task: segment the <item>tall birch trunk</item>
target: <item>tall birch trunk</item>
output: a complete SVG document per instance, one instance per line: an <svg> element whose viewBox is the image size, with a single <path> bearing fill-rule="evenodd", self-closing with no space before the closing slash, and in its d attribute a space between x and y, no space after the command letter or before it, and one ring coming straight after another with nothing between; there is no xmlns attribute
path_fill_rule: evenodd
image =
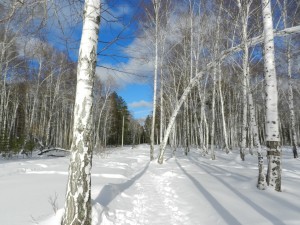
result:
<svg viewBox="0 0 300 225"><path fill-rule="evenodd" d="M216 85L216 81L217 69L221 60L217 62L214 62L213 69L212 80L213 84L212 97L212 107L211 111L212 115L211 132L211 159L214 160L216 159L215 153L214 151L215 145L214 141L215 137L215 99ZM220 28L221 13L222 5L223 2L221 2L221 4L219 7L219 9L217 21L216 41L214 45L214 58L215 60L218 56L219 48Z"/></svg>
<svg viewBox="0 0 300 225"><path fill-rule="evenodd" d="M220 101L220 107L222 119L223 135L224 139L225 151L228 155L229 151L228 142L227 128L225 119L224 106L224 100L222 90L222 85L221 80L222 82L221 76L222 78L221 71L221 64L219 64L218 67L218 73L219 77L218 86Z"/></svg>
<svg viewBox="0 0 300 225"><path fill-rule="evenodd" d="M243 66L242 64L243 72L243 80L242 85L243 83L242 100L243 107L242 116L242 127L240 145L240 156L243 162L245 159L245 150L247 142L248 120L247 122L248 114L248 100L247 85L249 77L249 47L247 42L248 36L248 22L250 7L252 3L252 0L248 1L247 3L243 2L240 1L242 0L237 0L238 7L241 14L242 32L242 39L244 43L243 50Z"/></svg>
<svg viewBox="0 0 300 225"><path fill-rule="evenodd" d="M205 68L204 69L199 71L190 81L187 87L185 87L184 91L177 102L173 110L169 119L169 122L165 131L163 141L160 145L160 151L158 159L158 163L162 164L163 162L163 158L170 132L174 124L177 115L181 107L187 98L193 87L197 85L198 83L197 81L201 78L203 74L213 67L216 62L221 61L228 56L241 50L243 45L244 44L242 44L230 48L221 52L220 53L218 58L217 58L213 61L207 64ZM293 34L297 34L300 33L300 26L294 26L296 27L289 28L279 31L274 34L277 36L285 36ZM264 41L261 35L258 36L247 40L247 42L250 48L250 46L254 46ZM208 135L205 137L208 138Z"/></svg>
<svg viewBox="0 0 300 225"><path fill-rule="evenodd" d="M288 98L290 115L291 135L291 140L293 149L293 154L294 158L298 158L297 143L296 131L295 126L295 116L294 107L293 96L292 77L292 59L290 49L290 43L288 43L287 58L288 56L288 73L289 79Z"/></svg>
<svg viewBox="0 0 300 225"><path fill-rule="evenodd" d="M97 57L97 48L100 18L100 0L85 0L83 20L83 28L79 52L79 55L77 71L77 84L74 113L73 139L71 149L71 156L69 170L69 174L65 206L65 213L62 221L62 225L90 225L92 220L91 211L91 175L92 159L91 132L91 123L93 100L93 95L92 95L94 80Z"/></svg>
<svg viewBox="0 0 300 225"><path fill-rule="evenodd" d="M122 117L122 135L121 140L122 138L121 142L121 146L123 149L124 143L124 114Z"/></svg>
<svg viewBox="0 0 300 225"><path fill-rule="evenodd" d="M295 125L295 118L293 94L292 77L292 59L290 38L286 38L287 50L287 56L288 76L289 80L288 95L288 100L290 115L291 135L292 148L293 152L294 158L298 158L297 143L297 139ZM287 0L284 0L283 15L284 28L287 28Z"/></svg>
<svg viewBox="0 0 300 225"><path fill-rule="evenodd" d="M242 100L243 104L242 121L242 131L240 149L240 156L243 162L245 159L245 153L247 133L247 129L248 125L247 120L248 109L247 92L247 83L249 67L248 62L249 52L247 44L245 43L243 59L243 93ZM246 35L247 38L247 34L242 34L244 35L242 36Z"/></svg>
<svg viewBox="0 0 300 225"><path fill-rule="evenodd" d="M154 145L155 137L154 139L155 127L156 107L157 90L157 86L158 66L158 26L159 26L158 22L159 18L158 17L159 10L160 0L152 0L154 8L155 14L155 55L154 70L153 97L153 105L152 122L151 126L150 145L150 160L152 161L154 158Z"/></svg>
<svg viewBox="0 0 300 225"><path fill-rule="evenodd" d="M163 163L163 159L165 148L167 144L168 139L172 128L174 124L176 117L182 105L185 101L187 99L188 95L193 87L196 85L198 78L198 76L202 76L203 72L200 72L197 76L196 78L195 76L186 88L183 93L176 105L169 119L169 122L164 136L163 141L160 145L160 151L158 159L158 163L162 164Z"/></svg>
<svg viewBox="0 0 300 225"><path fill-rule="evenodd" d="M279 130L278 105L278 97L277 84L275 64L274 47L274 42L273 25L271 7L271 0L262 0L263 25L264 27L264 62L265 76L266 108L266 137L267 151L268 164L267 181L268 185L273 187L277 191L281 191L281 152Z"/></svg>
<svg viewBox="0 0 300 225"><path fill-rule="evenodd" d="M163 140L164 126L164 107L163 103L164 105L163 98L163 87L164 83L163 82L162 70L161 68L160 83L160 136L159 134L160 138L160 144Z"/></svg>
<svg viewBox="0 0 300 225"><path fill-rule="evenodd" d="M216 85L216 81L217 65L215 65L213 69L213 76L212 80L213 84L212 97L212 105L211 112L212 116L211 127L211 143L210 141L211 147L211 159L214 160L216 159L215 152L215 133L215 97Z"/></svg>
<svg viewBox="0 0 300 225"><path fill-rule="evenodd" d="M261 190L264 190L266 187L266 180L264 172L264 164L263 155L260 143L259 137L258 128L256 120L256 114L253 100L252 93L248 90L248 95L249 105L250 117L251 129L253 136L254 147L256 148L258 156L258 175L257 188ZM249 81L248 83L248 87L249 89Z"/></svg>

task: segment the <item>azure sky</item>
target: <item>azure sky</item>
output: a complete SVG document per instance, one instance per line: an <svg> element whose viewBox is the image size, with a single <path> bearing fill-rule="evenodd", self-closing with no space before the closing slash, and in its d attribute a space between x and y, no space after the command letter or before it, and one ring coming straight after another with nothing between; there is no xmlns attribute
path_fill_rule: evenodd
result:
<svg viewBox="0 0 300 225"><path fill-rule="evenodd" d="M118 0L102 1L102 9L98 53L98 65L96 73L99 78L105 83L109 80L112 87L126 102L135 119L139 119L144 118L152 112L152 86L151 82L152 70L152 64L151 60L143 60L141 54L136 54L141 41L137 39L137 17L140 7L140 0L128 0L124 1ZM82 22L81 17L77 15L81 13L82 7L81 3L70 5L68 1L65 0L61 1L55 1L49 8L49 15L52 19L48 21L45 31L47 40L56 48L67 52L72 60L77 61L79 42L81 35Z"/></svg>

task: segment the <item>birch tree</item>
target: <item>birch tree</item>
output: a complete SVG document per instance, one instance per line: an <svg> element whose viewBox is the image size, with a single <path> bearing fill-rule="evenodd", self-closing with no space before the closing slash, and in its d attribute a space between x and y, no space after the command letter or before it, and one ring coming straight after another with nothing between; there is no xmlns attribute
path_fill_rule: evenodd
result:
<svg viewBox="0 0 300 225"><path fill-rule="evenodd" d="M223 61L227 57L241 51L244 47L245 41L241 43L233 46L220 52L216 58L212 60L206 62L206 63L190 81L187 86L185 86L184 90L181 95L176 102L170 115L163 139L163 141L160 145L160 151L158 159L158 163L163 163L163 157L170 133L175 122L178 114L182 105L187 99L190 93L197 84L199 79L206 73L212 69L217 63ZM300 32L300 26L296 26L282 30L280 30L275 32L275 36L286 36L292 34L296 34ZM246 40L248 47L254 46L264 41L263 35L259 35L252 38Z"/></svg>
<svg viewBox="0 0 300 225"><path fill-rule="evenodd" d="M158 38L159 20L159 14L160 4L161 4L160 0L152 0L152 3L154 8L154 12L155 20L154 18L155 28L155 52L154 69L154 73L153 92L153 104L152 123L151 127L150 146L150 160L153 160L154 158L154 144L155 122L156 114L157 92L157 88L158 68L158 46L159 42Z"/></svg>
<svg viewBox="0 0 300 225"><path fill-rule="evenodd" d="M91 176L92 158L91 133L91 120L93 100L92 92L96 66L97 56L97 48L100 18L100 0L85 0L83 19L83 30L80 45L77 72L77 85L75 102L74 115L73 138L71 149L71 154L65 206L65 213L62 221L62 225L90 225L92 220L91 213Z"/></svg>
<svg viewBox="0 0 300 225"><path fill-rule="evenodd" d="M247 4L243 4L245 3L240 1L242 0L237 0L238 7L241 15L242 29L242 39L245 44L244 43L243 56L243 83L242 81L243 89L243 93L242 102L243 106L242 119L242 131L240 149L240 155L243 162L245 159L245 155L247 128L248 107L247 90L247 81L249 76L248 71L249 73L249 51L247 42L248 36L248 23L249 13L252 2L253 1L248 1Z"/></svg>
<svg viewBox="0 0 300 225"><path fill-rule="evenodd" d="M293 61L291 48L291 38L287 37L285 40L287 47L286 53L287 61L287 68L288 80L288 101L290 117L291 134L291 138L293 154L294 158L298 158L297 144L297 140L295 122L294 100L293 88L292 75L292 61ZM287 4L288 6L287 0L284 0L282 9L282 13L284 28L287 28L288 24L287 11Z"/></svg>
<svg viewBox="0 0 300 225"><path fill-rule="evenodd" d="M270 0L262 0L263 25L264 29L264 59L265 81L266 107L266 138L267 152L268 164L267 181L268 185L273 187L277 191L281 191L281 152L279 130L278 105L278 99L277 82L275 65L274 44L273 23L272 19L271 2Z"/></svg>

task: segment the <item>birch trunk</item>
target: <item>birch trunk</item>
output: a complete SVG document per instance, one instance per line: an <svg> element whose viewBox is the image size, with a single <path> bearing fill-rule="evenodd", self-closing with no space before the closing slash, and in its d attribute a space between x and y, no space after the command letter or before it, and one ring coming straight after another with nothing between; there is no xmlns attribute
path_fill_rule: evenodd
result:
<svg viewBox="0 0 300 225"><path fill-rule="evenodd" d="M162 70L161 68L160 85L160 135L159 133L160 139L160 143L161 143L163 139L164 127L164 107L163 103L164 105L163 98L163 84L164 86L163 81Z"/></svg>
<svg viewBox="0 0 300 225"><path fill-rule="evenodd" d="M260 143L259 137L258 128L256 120L256 116L255 109L253 101L252 93L249 90L248 94L249 106L250 116L251 130L253 135L253 139L254 147L256 148L258 156L258 175L257 188L261 190L264 190L266 187L266 180L264 172L264 164L263 155Z"/></svg>
<svg viewBox="0 0 300 225"><path fill-rule="evenodd" d="M294 158L298 158L297 143L296 131L295 126L295 116L294 107L293 96L292 77L292 59L290 49L290 43L288 43L288 50L287 54L288 60L288 73L289 79L288 98L290 115L291 135L291 140L293 149L293 154Z"/></svg>
<svg viewBox="0 0 300 225"><path fill-rule="evenodd" d="M297 139L295 125L295 118L293 94L292 75L292 59L290 38L287 38L286 42L287 44L287 60L289 84L288 91L288 100L290 115L291 134L291 138L293 154L294 158L298 158L297 143ZM287 28L287 0L284 0L283 15L284 28Z"/></svg>
<svg viewBox="0 0 300 225"><path fill-rule="evenodd" d="M169 119L169 122L167 126L163 140L163 141L160 145L160 151L158 159L158 163L162 164L163 162L163 157L165 150L166 145L169 137L170 132L174 124L177 115L183 103L184 103L193 87L197 85L197 81L201 78L204 72L206 72L213 67L216 62L221 61L228 56L241 50L244 44L240 44L240 45L235 46L223 51L219 54L218 53L219 57L215 59L211 62L206 65L205 69L202 70L197 73L190 81L187 87L185 88L183 93L179 99L176 103L177 103L174 108ZM289 28L279 31L278 31L274 34L277 36L285 36L293 34L297 34L300 33L300 26L294 26L296 27ZM247 42L250 48L250 46L254 46L264 41L263 37L260 35L258 36L247 40Z"/></svg>
<svg viewBox="0 0 300 225"><path fill-rule="evenodd" d="M242 66L243 72L243 79L242 86L243 84L242 99L243 110L242 113L242 129L241 133L240 152L240 156L243 162L245 159L245 150L247 142L247 137L248 125L247 121L248 115L248 110L247 85L249 77L249 47L247 42L248 36L248 23L249 13L250 7L252 3L252 0L251 0L246 3L241 1L242 0L237 0L237 4L239 8L239 10L241 14L242 36L242 41L244 42L243 51L243 62Z"/></svg>
<svg viewBox="0 0 300 225"><path fill-rule="evenodd" d="M213 69L213 76L212 80L213 84L212 97L212 105L211 112L212 116L211 127L211 159L214 160L216 159L215 153L214 148L215 150L215 145L214 141L215 137L215 95L216 85L216 81L217 65L215 65Z"/></svg>
<svg viewBox="0 0 300 225"><path fill-rule="evenodd" d="M92 147L90 142L91 137L90 136L93 98L92 94L95 72L97 57L97 48L100 18L100 0L85 0L83 20L83 28L79 52L79 55L77 71L77 84L74 113L73 139L71 149L71 156L69 170L69 174L65 206L65 213L62 221L62 225L90 225L92 220L91 211L91 187Z"/></svg>
<svg viewBox="0 0 300 225"><path fill-rule="evenodd" d="M229 151L228 142L227 128L225 119L224 106L224 100L222 92L221 73L221 66L219 63L218 67L218 71L219 77L218 87L220 100L220 107L222 119L223 134L225 147L225 151L227 154L231 151Z"/></svg>
<svg viewBox="0 0 300 225"><path fill-rule="evenodd" d="M242 132L240 148L240 156L243 162L245 159L245 150L246 146L247 130L248 125L247 122L247 112L248 108L247 93L247 85L248 73L249 69L248 60L249 54L248 45L245 43L243 59L243 91L242 102L243 106L242 119ZM247 38L247 34L242 34L244 35L242 36L246 35Z"/></svg>
<svg viewBox="0 0 300 225"><path fill-rule="evenodd" d="M124 114L122 117L122 135L121 140L122 138L121 142L121 146L123 149L124 143Z"/></svg>
<svg viewBox="0 0 300 225"><path fill-rule="evenodd" d="M211 134L211 159L214 160L216 159L215 153L214 151L215 145L214 141L215 137L215 99L216 85L216 81L217 67L218 67L221 60L217 62L214 62L213 69L213 75L212 80L213 84L212 97L212 107L211 111L212 115ZM223 1L219 8L219 9L217 21L216 41L214 47L214 59L216 59L219 52L219 48L220 30L221 10Z"/></svg>
<svg viewBox="0 0 300 225"><path fill-rule="evenodd" d="M157 86L158 66L158 25L159 27L158 20L159 20L158 16L159 10L160 0L152 0L154 8L155 14L155 55L154 70L153 97L153 105L152 122L151 127L150 146L150 160L152 161L154 158L154 141L155 126L156 108Z"/></svg>
<svg viewBox="0 0 300 225"><path fill-rule="evenodd" d="M194 77L184 91L182 95L176 105L169 119L169 123L164 136L163 141L160 145L160 153L158 159L158 163L162 164L163 163L163 159L165 148L167 144L168 139L172 128L174 124L176 117L182 105L186 99L191 90L196 84L198 79L198 76L200 76L204 73L199 73L197 76L197 77Z"/></svg>
<svg viewBox="0 0 300 225"><path fill-rule="evenodd" d="M273 187L277 191L281 191L281 152L279 130L278 105L278 97L277 84L275 64L274 47L274 42L273 25L271 7L271 0L262 0L262 6L264 33L264 62L265 76L266 108L266 137L267 151L268 164L267 181L268 185Z"/></svg>

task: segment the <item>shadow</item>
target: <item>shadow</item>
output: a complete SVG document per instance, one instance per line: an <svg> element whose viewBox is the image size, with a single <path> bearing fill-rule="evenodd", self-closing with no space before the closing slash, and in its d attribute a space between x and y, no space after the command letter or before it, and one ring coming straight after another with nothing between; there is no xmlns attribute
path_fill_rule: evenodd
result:
<svg viewBox="0 0 300 225"><path fill-rule="evenodd" d="M149 166L150 162L148 162L146 166L138 173L133 177L126 181L126 182L118 184L108 184L103 187L97 198L93 201L100 204L101 205L105 208L107 208L107 207L113 199L114 199L121 193L127 189L135 183L147 170Z"/></svg>
<svg viewBox="0 0 300 225"><path fill-rule="evenodd" d="M234 225L238 225L242 224L225 208L202 186L198 180L197 180L186 171L180 164L176 159L176 163L178 166L183 172L194 184L203 195L208 201L212 206L227 223L227 224Z"/></svg>
<svg viewBox="0 0 300 225"><path fill-rule="evenodd" d="M246 176L239 174L236 173L232 171L225 169L224 167L220 168L212 165L204 161L200 161L198 160L194 157L188 157L190 161L194 162L192 163L199 167L201 168L203 168L199 166L199 163L205 164L207 166L216 170L217 168L220 172L224 172L224 171L228 173L229 174L231 174L231 176L236 178L237 179L241 181L247 181L249 178Z"/></svg>
<svg viewBox="0 0 300 225"><path fill-rule="evenodd" d="M284 225L285 223L263 208L241 193L237 189L226 182L218 176L216 176L212 174L209 174L212 176L220 182L235 194L249 205L256 211L261 215L267 219L273 224L280 225ZM197 162L192 159L189 160L195 165L208 173L209 173L208 169L203 166L200 166ZM215 170L215 172L219 172L218 171L216 168L212 168L212 165L209 166L211 166L210 170Z"/></svg>

